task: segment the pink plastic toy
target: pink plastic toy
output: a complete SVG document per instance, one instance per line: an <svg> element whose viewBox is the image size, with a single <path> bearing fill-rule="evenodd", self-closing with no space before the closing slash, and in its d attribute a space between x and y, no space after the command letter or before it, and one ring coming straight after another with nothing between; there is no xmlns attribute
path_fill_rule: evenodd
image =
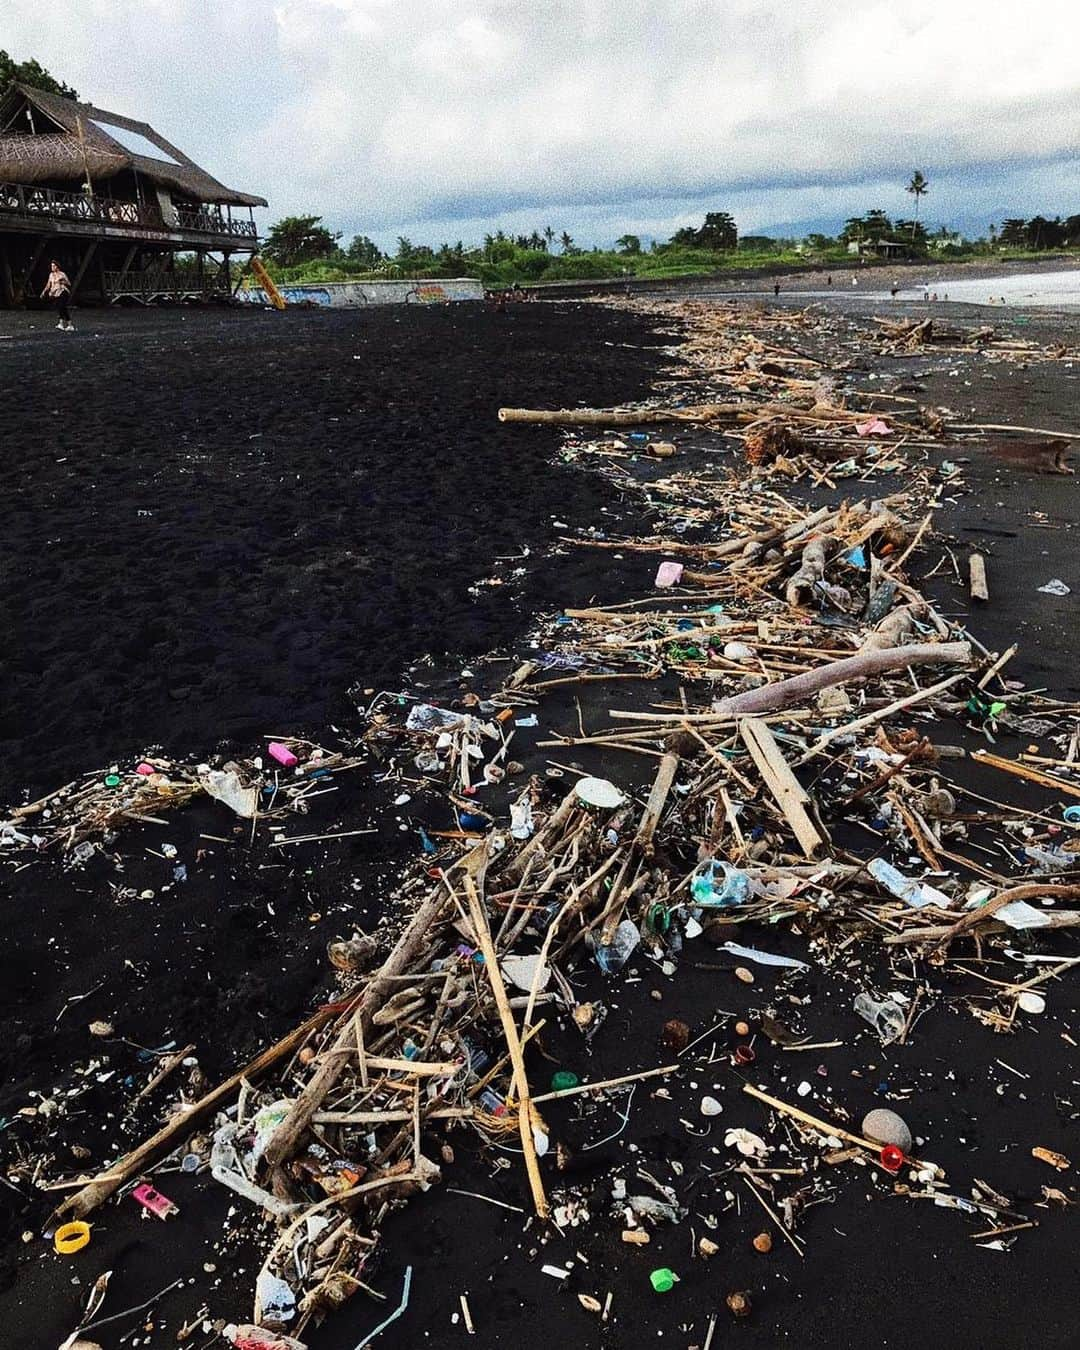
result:
<svg viewBox="0 0 1080 1350"><path fill-rule="evenodd" d="M683 564L670 561L666 561L659 564L654 583L657 588L665 588L678 584L683 574Z"/></svg>
<svg viewBox="0 0 1080 1350"><path fill-rule="evenodd" d="M135 772L140 775L145 776L150 776L157 772L152 765L144 761L137 765Z"/></svg>
<svg viewBox="0 0 1080 1350"><path fill-rule="evenodd" d="M179 1213L179 1207L149 1184L145 1183L132 1190L132 1197L144 1208L155 1215L160 1219L165 1220L171 1216Z"/></svg>
<svg viewBox="0 0 1080 1350"><path fill-rule="evenodd" d="M295 767L298 763L298 757L284 744L276 742L270 742L267 748L270 756L284 767Z"/></svg>

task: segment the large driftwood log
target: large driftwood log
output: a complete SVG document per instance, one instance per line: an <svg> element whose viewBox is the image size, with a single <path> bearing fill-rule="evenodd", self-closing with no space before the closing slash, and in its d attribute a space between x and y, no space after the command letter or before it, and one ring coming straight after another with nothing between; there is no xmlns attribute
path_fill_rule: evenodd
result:
<svg viewBox="0 0 1080 1350"><path fill-rule="evenodd" d="M851 657L822 666L814 670L719 701L714 706L714 714L721 716L755 715L791 706L828 687L906 667L938 663L966 664L971 659L971 648L969 643L926 643L897 648L861 652Z"/></svg>

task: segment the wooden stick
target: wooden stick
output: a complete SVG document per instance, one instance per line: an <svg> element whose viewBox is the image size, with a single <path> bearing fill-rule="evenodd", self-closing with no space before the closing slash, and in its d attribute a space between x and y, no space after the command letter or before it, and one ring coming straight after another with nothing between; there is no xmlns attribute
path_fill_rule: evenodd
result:
<svg viewBox="0 0 1080 1350"><path fill-rule="evenodd" d="M745 718L739 725L740 734L766 785L792 829L806 858L810 860L827 841L812 821L806 809L811 799L791 770L770 730L765 723L753 718Z"/></svg>
<svg viewBox="0 0 1080 1350"><path fill-rule="evenodd" d="M447 905L447 895L439 888L421 905L382 966L365 987L352 1015L340 1032L332 1053L327 1054L271 1138L264 1154L269 1167L277 1168L294 1153L315 1112L338 1081L350 1056L340 1051L355 1049L354 1019L358 1019L365 1035L372 1031L374 1013L393 989L394 979L412 965L428 939L429 931Z"/></svg>
<svg viewBox="0 0 1080 1350"><path fill-rule="evenodd" d="M680 763L680 758L677 753L669 751L664 754L657 771L644 812L642 816L634 842L635 846L647 857L651 857L654 851L653 838Z"/></svg>
<svg viewBox="0 0 1080 1350"><path fill-rule="evenodd" d="M970 591L971 599L987 603L989 597L985 558L977 553L972 553L969 557Z"/></svg>
<svg viewBox="0 0 1080 1350"><path fill-rule="evenodd" d="M814 670L719 701L714 708L714 716L752 715L784 708L824 689L855 679L864 679L908 666L945 663L966 664L972 659L970 643L924 643L895 648L866 651L849 658L829 663Z"/></svg>
<svg viewBox="0 0 1080 1350"><path fill-rule="evenodd" d="M950 430L1012 432L1061 439L1069 441L1080 440L1080 433L1071 433L1030 427L999 424L973 424L951 423Z"/></svg>
<svg viewBox="0 0 1080 1350"><path fill-rule="evenodd" d="M970 757L975 764L986 764L1047 788L1053 789L1075 797L1080 797L1080 786L1027 766L986 752L978 751Z"/></svg>
<svg viewBox="0 0 1080 1350"><path fill-rule="evenodd" d="M471 874L466 872L464 884L472 926L482 952L512 1063L518 1107L519 1129L534 1206L539 1217L545 1220L549 1217L550 1209L540 1173L532 1129L532 1106L526 1069L517 1030L508 1001L485 911Z"/></svg>
<svg viewBox="0 0 1080 1350"><path fill-rule="evenodd" d="M196 1046L193 1042L166 1058L157 1071L140 1091L132 1100L132 1105L138 1103L163 1081L195 1050Z"/></svg>
<svg viewBox="0 0 1080 1350"><path fill-rule="evenodd" d="M578 1095L589 1092L618 1086L676 1072L682 1066L673 1064L611 1079L577 1085L570 1088L554 1091L533 1098L534 1105Z"/></svg>
<svg viewBox="0 0 1080 1350"><path fill-rule="evenodd" d="M887 706L848 723L843 723L823 733L807 750L797 762L800 766L815 756L836 737L842 734L848 734L881 721L897 712L937 695L966 677L966 673L962 672L940 682L895 701Z"/></svg>

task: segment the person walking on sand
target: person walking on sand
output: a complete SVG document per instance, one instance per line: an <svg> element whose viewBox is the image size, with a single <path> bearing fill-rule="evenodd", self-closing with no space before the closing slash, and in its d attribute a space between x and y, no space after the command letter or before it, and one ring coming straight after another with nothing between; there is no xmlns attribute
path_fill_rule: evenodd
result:
<svg viewBox="0 0 1080 1350"><path fill-rule="evenodd" d="M69 304L71 292L71 286L69 278L62 270L54 259L50 265L50 272L40 298L46 297L55 302L59 320L56 326L58 330L71 332L75 331L70 316Z"/></svg>

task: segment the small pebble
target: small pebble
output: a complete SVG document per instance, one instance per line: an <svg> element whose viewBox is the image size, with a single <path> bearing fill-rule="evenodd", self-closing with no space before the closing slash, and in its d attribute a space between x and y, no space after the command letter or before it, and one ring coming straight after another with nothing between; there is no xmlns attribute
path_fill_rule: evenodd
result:
<svg viewBox="0 0 1080 1350"><path fill-rule="evenodd" d="M748 985L754 983L754 975L750 970L744 967L736 967L734 973L736 978L743 983Z"/></svg>

